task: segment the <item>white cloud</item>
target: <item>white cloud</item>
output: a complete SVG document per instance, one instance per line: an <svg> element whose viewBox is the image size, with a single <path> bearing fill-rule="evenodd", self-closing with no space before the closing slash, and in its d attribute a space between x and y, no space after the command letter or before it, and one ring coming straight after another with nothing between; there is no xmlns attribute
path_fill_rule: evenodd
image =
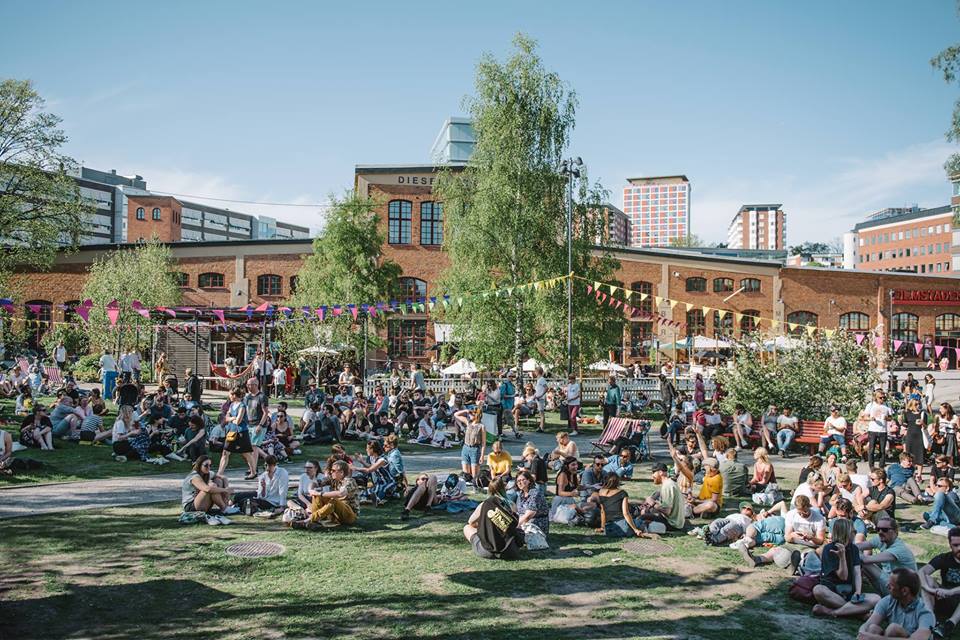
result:
<svg viewBox="0 0 960 640"><path fill-rule="evenodd" d="M249 202L303 205L326 202L327 198L323 198L310 194L285 195L251 189L237 184L222 176L174 169L143 168L141 173L147 181L149 191L179 195L183 199L244 213L270 216L280 221L309 227L313 236L323 225L324 208L311 206L282 206L278 204L253 204ZM217 198L223 200L213 200L208 198Z"/></svg>
<svg viewBox="0 0 960 640"><path fill-rule="evenodd" d="M715 185L706 180L694 184L692 204L692 231L709 242L725 241L728 223L741 205L747 203L782 203L787 216L787 244L792 245L807 241L824 241L841 235L870 213L888 207L918 204L922 207L940 206L949 203L950 191L942 166L946 158L957 149L941 139L911 146L876 157L824 159L821 175L811 175L801 181L792 176L764 177L750 183L742 180Z"/></svg>

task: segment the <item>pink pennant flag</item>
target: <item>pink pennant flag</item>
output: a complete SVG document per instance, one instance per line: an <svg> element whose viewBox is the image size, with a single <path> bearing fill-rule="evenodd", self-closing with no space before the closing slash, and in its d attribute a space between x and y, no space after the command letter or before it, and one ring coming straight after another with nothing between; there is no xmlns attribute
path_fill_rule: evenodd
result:
<svg viewBox="0 0 960 640"><path fill-rule="evenodd" d="M919 342L915 343L914 342L915 352L918 357L922 354L923 344Z"/></svg>
<svg viewBox="0 0 960 640"><path fill-rule="evenodd" d="M370 306L368 309L369 314L371 318L375 317L377 312L377 308L374 306Z"/></svg>
<svg viewBox="0 0 960 640"><path fill-rule="evenodd" d="M132 300L131 306L135 311L143 317L149 320L150 316L149 310L138 300Z"/></svg>
<svg viewBox="0 0 960 640"><path fill-rule="evenodd" d="M960 348L954 348L956 359L958 369L959 367L960 369Z"/></svg>
<svg viewBox="0 0 960 640"><path fill-rule="evenodd" d="M358 308L354 305L350 305L349 308L353 317L354 321L357 321L358 315Z"/></svg>
<svg viewBox="0 0 960 640"><path fill-rule="evenodd" d="M861 345L865 338L865 334L861 334L857 333L859 334L855 334L855 340L857 344L857 345Z"/></svg>
<svg viewBox="0 0 960 640"><path fill-rule="evenodd" d="M321 322L324 320L325 314L325 309L322 307L318 307L315 311L318 317Z"/></svg>
<svg viewBox="0 0 960 640"><path fill-rule="evenodd" d="M26 304L27 308L34 314L39 316L41 309L41 305L39 304Z"/></svg>
<svg viewBox="0 0 960 640"><path fill-rule="evenodd" d="M591 285L587 285L586 289L589 296L589 294L593 292L593 288Z"/></svg>
<svg viewBox="0 0 960 640"><path fill-rule="evenodd" d="M225 315L223 310L214 309L210 311L219 321L221 324L225 324Z"/></svg>
<svg viewBox="0 0 960 640"><path fill-rule="evenodd" d="M114 300L107 305L106 310L107 315L110 321L111 327L115 327L120 315L120 307L118 301L114 299Z"/></svg>
<svg viewBox="0 0 960 640"><path fill-rule="evenodd" d="M939 359L940 355L944 348L943 346L937 345L933 348L935 348L935 353L937 358Z"/></svg>
<svg viewBox="0 0 960 640"><path fill-rule="evenodd" d="M339 305L335 305L333 308L333 316L335 317L339 317L342 313L342 309Z"/></svg>
<svg viewBox="0 0 960 640"><path fill-rule="evenodd" d="M90 307L82 305L78 305L75 309L76 314L82 318L84 322L89 322Z"/></svg>
<svg viewBox="0 0 960 640"><path fill-rule="evenodd" d="M600 292L598 292L600 296L600 299L601 303L606 301L608 296L607 295Z"/></svg>
<svg viewBox="0 0 960 640"><path fill-rule="evenodd" d="M268 302L264 302L264 303L255 308L254 310L258 312L266 312L267 310L270 306Z"/></svg>
<svg viewBox="0 0 960 640"><path fill-rule="evenodd" d="M894 347L894 351L895 353L899 350L900 346L904 343L900 340L895 340L893 341Z"/></svg>

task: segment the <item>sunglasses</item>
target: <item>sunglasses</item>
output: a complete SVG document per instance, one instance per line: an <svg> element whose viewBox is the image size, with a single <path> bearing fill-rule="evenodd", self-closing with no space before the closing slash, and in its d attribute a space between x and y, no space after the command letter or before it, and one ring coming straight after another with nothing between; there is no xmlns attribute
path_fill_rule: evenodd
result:
<svg viewBox="0 0 960 640"><path fill-rule="evenodd" d="M892 531L892 528L888 527L877 527L877 531L880 532L887 532Z"/></svg>

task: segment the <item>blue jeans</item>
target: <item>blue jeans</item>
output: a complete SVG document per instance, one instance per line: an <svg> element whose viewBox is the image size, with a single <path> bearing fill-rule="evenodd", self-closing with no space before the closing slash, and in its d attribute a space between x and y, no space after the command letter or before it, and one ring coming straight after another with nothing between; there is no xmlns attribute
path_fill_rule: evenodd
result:
<svg viewBox="0 0 960 640"><path fill-rule="evenodd" d="M104 400L111 399L113 398L117 376L117 371L105 371L103 374L102 385L103 383L103 396Z"/></svg>
<svg viewBox="0 0 960 640"><path fill-rule="evenodd" d="M933 505L926 519L933 522L936 525L950 526L960 524L960 499L953 491L949 497L945 491L939 491L935 494Z"/></svg>
<svg viewBox="0 0 960 640"><path fill-rule="evenodd" d="M796 436L796 432L790 429L782 429L776 432L776 440L779 451L784 451L788 450L793 441Z"/></svg>
<svg viewBox="0 0 960 640"><path fill-rule="evenodd" d="M605 535L608 537L628 537L634 535L632 530L627 522L624 518L621 518L612 522L607 522L605 526Z"/></svg>

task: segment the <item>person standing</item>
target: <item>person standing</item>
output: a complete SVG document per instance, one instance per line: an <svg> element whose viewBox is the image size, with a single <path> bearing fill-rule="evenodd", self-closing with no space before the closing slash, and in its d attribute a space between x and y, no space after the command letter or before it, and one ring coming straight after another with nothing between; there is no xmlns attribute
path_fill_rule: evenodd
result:
<svg viewBox="0 0 960 640"><path fill-rule="evenodd" d="M547 383L543 368L537 365L534 373L535 375L534 399L536 403L538 418L538 427L537 432L544 433L547 387Z"/></svg>
<svg viewBox="0 0 960 640"><path fill-rule="evenodd" d="M141 359L138 350L135 348L130 350L129 354L129 363L132 373L134 381L136 381L138 385L141 380Z"/></svg>
<svg viewBox="0 0 960 640"><path fill-rule="evenodd" d="M54 350L54 359L57 367L62 370L65 368L67 357L67 351L61 339L57 344Z"/></svg>
<svg viewBox="0 0 960 640"><path fill-rule="evenodd" d="M576 377L572 372L568 377L568 384L566 389L566 393L568 413L568 420L569 436L574 437L579 435L578 428L578 418L581 406L581 386Z"/></svg>
<svg viewBox="0 0 960 640"><path fill-rule="evenodd" d="M887 448L887 421L893 411L886 403L886 393L878 388L874 392L872 401L866 405L863 412L869 421L868 428L868 467L874 468L875 452L878 444L880 449L879 462L882 466L886 460Z"/></svg>
<svg viewBox="0 0 960 640"><path fill-rule="evenodd" d="M111 349L106 349L100 359L99 364L102 375L103 395L104 399L112 399L115 387L118 371L117 363L112 354Z"/></svg>
<svg viewBox="0 0 960 640"><path fill-rule="evenodd" d="M605 391L603 402L603 427L606 428L610 419L617 416L622 398L622 393L615 376L611 375L608 379L608 386Z"/></svg>
<svg viewBox="0 0 960 640"><path fill-rule="evenodd" d="M190 367L185 370L186 379L185 388L191 399L197 406L202 406L201 399L203 388L203 384L199 376Z"/></svg>
<svg viewBox="0 0 960 640"><path fill-rule="evenodd" d="M498 434L498 438L502 437L503 420L505 415L513 416L513 410L515 405L516 391L516 387L514 382L515 374L510 371L501 383L500 388L501 410L497 424ZM519 438L519 433L517 429L516 421L512 420L514 435Z"/></svg>
<svg viewBox="0 0 960 640"><path fill-rule="evenodd" d="M279 398L286 398L286 384L287 380L286 375L286 369L279 366L274 369L272 376L275 395Z"/></svg>
<svg viewBox="0 0 960 640"><path fill-rule="evenodd" d="M901 424L905 430L904 451L911 454L916 468L916 479L918 483L923 483L923 462L925 454L925 449L923 439L923 430L926 424L926 413L921 407L919 401L914 398L909 398L906 403L901 419Z"/></svg>
<svg viewBox="0 0 960 640"><path fill-rule="evenodd" d="M936 384L934 376L928 373L924 376L923 393L923 401L928 414L933 414L935 410L935 388Z"/></svg>
<svg viewBox="0 0 960 640"><path fill-rule="evenodd" d="M426 389L424 377L421 367L419 363L413 363L411 366L411 390L420 390L425 392Z"/></svg>
<svg viewBox="0 0 960 640"><path fill-rule="evenodd" d="M124 348L121 353L118 364L120 373L120 379L124 382L132 380L133 374L130 362L130 353L128 348Z"/></svg>

